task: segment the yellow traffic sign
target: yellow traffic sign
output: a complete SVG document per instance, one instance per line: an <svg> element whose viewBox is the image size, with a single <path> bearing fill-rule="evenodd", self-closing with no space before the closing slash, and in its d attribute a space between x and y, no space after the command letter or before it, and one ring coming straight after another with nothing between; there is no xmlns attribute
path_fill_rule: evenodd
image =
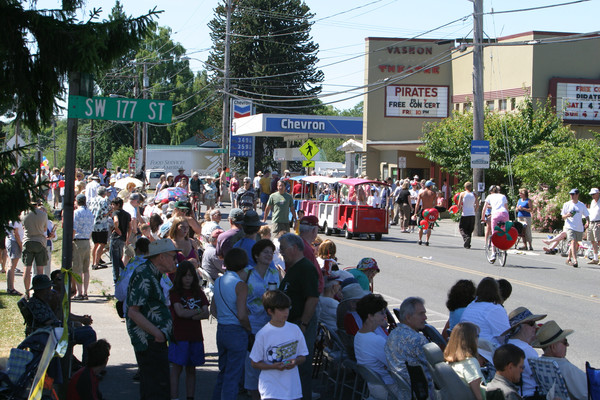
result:
<svg viewBox="0 0 600 400"><path fill-rule="evenodd" d="M302 167L314 168L315 166L315 161L304 160L306 161L302 161Z"/></svg>
<svg viewBox="0 0 600 400"><path fill-rule="evenodd" d="M307 160L311 160L320 150L315 144L312 140L308 139L299 149L300 152L304 155Z"/></svg>

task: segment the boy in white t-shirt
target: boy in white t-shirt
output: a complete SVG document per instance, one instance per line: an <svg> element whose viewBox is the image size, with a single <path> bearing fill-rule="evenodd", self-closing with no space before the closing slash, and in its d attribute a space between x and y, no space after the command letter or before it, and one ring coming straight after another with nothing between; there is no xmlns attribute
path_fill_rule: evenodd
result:
<svg viewBox="0 0 600 400"><path fill-rule="evenodd" d="M250 356L252 367L261 370L259 377L259 392L262 399L271 399L290 400L302 398L302 387L297 366L305 362L308 351L304 337L300 329L297 325L287 322L291 301L287 295L280 290L266 291L262 298L263 306L271 318L270 322L257 332Z"/></svg>

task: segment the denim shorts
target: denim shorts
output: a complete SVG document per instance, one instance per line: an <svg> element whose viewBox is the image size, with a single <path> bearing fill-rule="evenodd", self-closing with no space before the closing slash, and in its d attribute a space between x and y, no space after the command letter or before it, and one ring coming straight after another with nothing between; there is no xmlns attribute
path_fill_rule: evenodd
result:
<svg viewBox="0 0 600 400"><path fill-rule="evenodd" d="M15 240L10 240L8 237L5 242L8 255L11 259L20 259L22 255L22 251L21 248Z"/></svg>
<svg viewBox="0 0 600 400"><path fill-rule="evenodd" d="M169 342L168 355L169 362L182 366L200 366L205 364L205 352L203 342L178 341L176 342Z"/></svg>

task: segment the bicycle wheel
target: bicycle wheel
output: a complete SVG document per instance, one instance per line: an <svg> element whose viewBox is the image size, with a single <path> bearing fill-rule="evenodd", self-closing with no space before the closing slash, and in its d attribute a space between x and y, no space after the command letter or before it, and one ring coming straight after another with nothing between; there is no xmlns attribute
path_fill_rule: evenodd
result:
<svg viewBox="0 0 600 400"><path fill-rule="evenodd" d="M490 264L494 264L496 259L497 258L493 257L493 249L491 245L491 244L485 246L485 254L487 259Z"/></svg>
<svg viewBox="0 0 600 400"><path fill-rule="evenodd" d="M497 249L496 258L501 267L504 267L506 262L507 255L507 251Z"/></svg>

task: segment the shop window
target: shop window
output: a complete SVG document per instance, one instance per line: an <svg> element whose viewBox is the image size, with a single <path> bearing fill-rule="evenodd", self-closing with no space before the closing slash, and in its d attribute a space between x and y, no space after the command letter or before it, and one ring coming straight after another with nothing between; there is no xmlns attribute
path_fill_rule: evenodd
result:
<svg viewBox="0 0 600 400"><path fill-rule="evenodd" d="M494 111L495 104L494 100L491 100L486 102L486 106L490 111Z"/></svg>
<svg viewBox="0 0 600 400"><path fill-rule="evenodd" d="M515 98L511 98L510 101L510 110L512 111L516 109L516 100Z"/></svg>
<svg viewBox="0 0 600 400"><path fill-rule="evenodd" d="M499 102L499 111L506 111L507 109L507 99L500 99Z"/></svg>
<svg viewBox="0 0 600 400"><path fill-rule="evenodd" d="M463 107L463 111L466 112L470 112L471 108L471 103L464 103Z"/></svg>

